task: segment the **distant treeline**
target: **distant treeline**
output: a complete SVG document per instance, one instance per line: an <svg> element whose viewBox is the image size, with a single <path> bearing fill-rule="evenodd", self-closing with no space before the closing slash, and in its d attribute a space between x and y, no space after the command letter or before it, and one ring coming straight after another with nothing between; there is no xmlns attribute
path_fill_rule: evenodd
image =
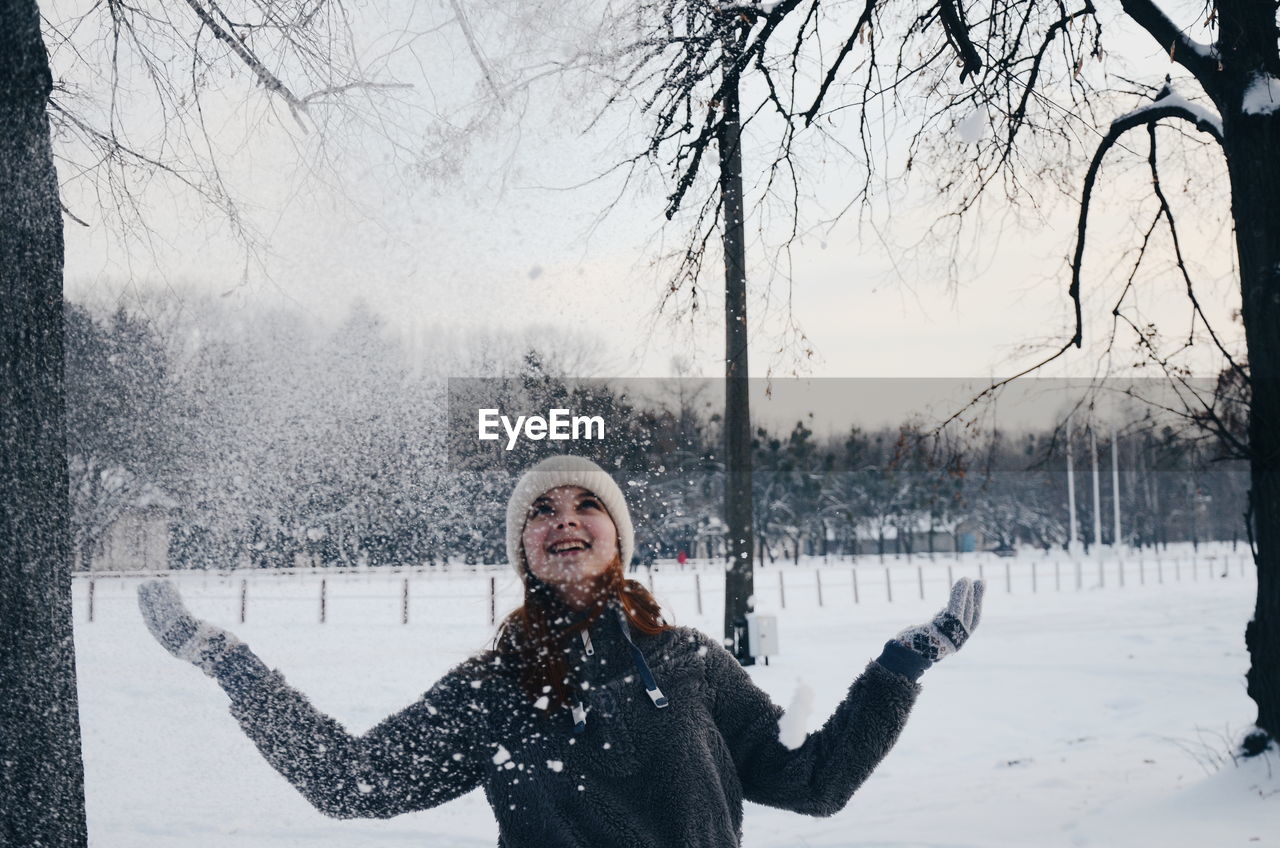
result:
<svg viewBox="0 0 1280 848"><path fill-rule="evenodd" d="M722 467L719 407L689 382L674 381L663 397L635 400L604 382L571 379L591 354L590 341L551 333L479 336L426 332L410 339L359 305L338 326L325 326L288 312L244 314L207 300L98 315L77 304L66 307L68 451L78 557L88 564L113 524L130 510L164 518L171 567L422 564L453 558L476 562L502 561L506 499L517 474L543 454L567 450L565 442L480 443L474 436L475 391L513 410L569 409L609 421L605 440L573 443L571 450L594 458L624 481L638 529L637 558L721 554ZM934 432L916 421L872 432L850 427L839 437L817 437L813 420L805 415L789 429L756 429L754 535L764 558L927 551L1003 545L1062 546L1068 538L1065 430L1011 434L953 429ZM1243 537L1248 478L1242 465L1220 460L1201 433L1146 415L1117 429L1122 543L1137 545ZM1094 538L1090 444L1082 426L1073 441L1080 539ZM1102 542L1114 541L1110 428L1098 434Z"/></svg>

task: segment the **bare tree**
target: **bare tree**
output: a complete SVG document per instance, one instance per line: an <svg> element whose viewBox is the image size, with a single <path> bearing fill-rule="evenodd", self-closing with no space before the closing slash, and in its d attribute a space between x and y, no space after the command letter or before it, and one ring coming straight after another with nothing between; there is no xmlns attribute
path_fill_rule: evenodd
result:
<svg viewBox="0 0 1280 848"><path fill-rule="evenodd" d="M1199 89L1195 100L1177 94L1172 81L1153 87L1154 99L1105 123L1097 115L1115 109L1122 91L1093 82L1081 68L1105 55L1099 12L1091 0L1079 4L990 2L963 7L952 0L942 0L924 9L896 38L898 59L887 84L873 83L882 70L872 47L861 63L866 79L857 86L863 104L909 85L913 76L930 80L928 121L961 108L979 109L992 120L994 133L951 164L956 216L972 211L982 193L999 180L1011 195L1022 189L1023 165L1039 140L1058 142L1057 155L1079 141L1070 136L1057 99L1070 97L1069 109L1105 127L1082 181L1081 207L1068 289L1075 308L1075 333L1051 358L1082 342L1081 288L1090 210L1098 189L1101 164L1129 131L1144 130L1148 138L1146 161L1156 205L1134 265L1146 260L1153 230L1164 227L1192 316L1193 335L1214 347L1252 393L1247 449L1250 461L1258 575L1258 606L1245 634L1252 662L1247 678L1249 694L1258 705L1257 731L1244 745L1255 752L1280 733L1280 431L1276 426L1280 403L1280 171L1272 151L1280 136L1280 62L1275 3L1268 0L1220 0L1204 7L1205 23L1218 34L1213 43L1199 43L1150 0L1121 0L1121 10L1166 52L1185 83ZM1204 311L1161 176L1156 126L1186 127L1220 149L1228 173L1238 261L1247 357L1231 349ZM1133 278L1132 273L1118 295L1112 314L1175 379L1184 374L1152 345L1150 331L1129 318L1125 306ZM832 81L841 78L843 57L831 64L806 119L819 117ZM868 0L868 25L884 28L893 6ZM954 62L960 64L958 86L946 82ZM1176 146L1198 143L1179 133Z"/></svg>
<svg viewBox="0 0 1280 848"><path fill-rule="evenodd" d="M752 4L722 4L692 0L650 0L611 16L617 25L611 45L600 57L614 87L605 108L637 99L652 121L644 150L624 162L631 175L643 164L654 162L673 182L664 213L669 220L691 205L694 210L681 246L673 256L672 282L663 303L684 292L690 295L690 310L696 310L707 251L719 233L725 285L725 399L723 456L728 559L724 615L724 639L744 665L753 662L745 637L746 615L753 609L752 446L748 387L747 240L748 202L743 185L743 128L758 109L754 104L741 108L745 75L763 59L761 49L778 20L764 22L764 34L752 34L761 10ZM701 178L714 144L719 173L713 184ZM776 168L791 155L788 146L775 163Z"/></svg>
<svg viewBox="0 0 1280 848"><path fill-rule="evenodd" d="M40 32L38 10L34 1L6 3L0 13L0 340L0 439L0 620L0 721L6 729L0 737L0 837L5 844L82 846L87 843L71 617L70 567L71 557L62 365L62 226L46 109L52 80Z"/></svg>
<svg viewBox="0 0 1280 848"><path fill-rule="evenodd" d="M54 4L43 17L43 29L56 79L48 106L67 216L80 226L110 226L134 248L148 249L155 223L157 187L211 217L245 248L245 277L266 275L265 240L230 175L231 163L242 148L273 134L296 151L293 167L338 184L349 167L343 145L373 136L385 141L396 156L416 163L425 149L415 143L426 121L410 120L426 111L412 99L411 86L393 75L394 50L367 59L360 51L361 20L345 3L252 0L190 0L169 4L134 4L113 0L72 9ZM239 137L227 145L229 113L239 112Z"/></svg>
<svg viewBox="0 0 1280 848"><path fill-rule="evenodd" d="M63 214L81 226L90 215L63 202L67 191L96 204L103 220L115 222L146 242L147 185L161 179L218 214L256 259L259 240L224 177L207 116L212 105L248 81L266 94L252 101L263 123L285 117L310 143L305 162L315 169L336 169L341 148L327 144L339 127L370 127L397 146L406 141L396 94L406 87L379 68L363 68L351 11L343 3L197 0L168 4L95 3L67 17L41 13L33 1L17 0L0 5L0 332L0 407L5 445L0 454L0 662L0 762L0 842L7 844L84 846L86 833L71 616L70 546L62 326ZM137 79L151 98L140 108L127 108Z"/></svg>
<svg viewBox="0 0 1280 848"><path fill-rule="evenodd" d="M1207 1L1197 18L1214 38L1201 43L1152 0L1120 0L1118 10L1167 54L1174 78L1138 84L1107 72L1102 12L1094 1L934 0L867 0L853 8L810 0L714 4L695 0L658 0L627 6L639 36L626 42L631 64L618 76L617 101L635 98L653 121L649 146L630 163L654 161L672 181L666 214L693 206L692 236L677 255L671 293L696 289L707 247L723 222L728 193L699 190L701 169L709 152L731 121L735 90L751 74L752 102L740 104L743 126L772 117L773 156L746 172L758 175L757 196L768 200L785 184L799 233L800 132L818 132L866 166L866 178L849 202L865 211L899 151L902 173L929 173L947 206L925 238L956 252L966 227L979 227L985 202L1030 199L1045 182L1060 190L1080 186L1080 212L1070 269L1075 331L1026 374L1084 342L1081 294L1091 207L1100 188L1103 159L1129 152L1128 133L1142 129L1148 138L1143 159L1155 203L1128 275L1117 294L1111 336L1129 328L1138 347L1176 379L1186 374L1156 343L1153 329L1137 316L1132 299L1134 273L1165 242L1185 294L1193 328L1188 338L1212 346L1249 390L1251 405L1246 450L1252 467L1252 507L1259 581L1257 609L1246 633L1251 659L1247 690L1258 706L1257 732L1245 744L1253 752L1280 733L1280 364L1280 168L1273 153L1280 138L1280 68L1274 0ZM1199 151L1207 145L1218 150L1225 163L1240 285L1246 351L1236 351L1207 316L1161 172L1171 152ZM914 122L912 130L891 132L874 118L888 114ZM829 127L851 114L854 140L839 139ZM1072 167L1078 154L1092 155L1087 169Z"/></svg>

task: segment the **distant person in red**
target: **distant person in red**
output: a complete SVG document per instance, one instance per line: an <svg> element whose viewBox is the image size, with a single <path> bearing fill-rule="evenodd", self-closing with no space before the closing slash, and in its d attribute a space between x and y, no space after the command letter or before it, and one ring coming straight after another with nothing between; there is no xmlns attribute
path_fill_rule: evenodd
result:
<svg viewBox="0 0 1280 848"><path fill-rule="evenodd" d="M678 563L682 568L686 563L688 559L687 553L683 549L678 552L676 559Z"/></svg>

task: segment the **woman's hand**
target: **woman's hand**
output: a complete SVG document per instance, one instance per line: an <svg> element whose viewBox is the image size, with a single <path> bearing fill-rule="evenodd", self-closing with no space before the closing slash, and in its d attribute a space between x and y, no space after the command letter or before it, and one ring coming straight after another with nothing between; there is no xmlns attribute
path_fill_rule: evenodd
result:
<svg viewBox="0 0 1280 848"><path fill-rule="evenodd" d="M980 617L985 584L981 579L973 581L968 578L961 578L953 586L948 606L929 623L904 630L895 637L894 641L935 662L960 649L978 624Z"/></svg>
<svg viewBox="0 0 1280 848"><path fill-rule="evenodd" d="M151 580L140 585L138 589L139 607L147 627L160 644L175 656L193 663L208 675L213 676L218 662L240 642L229 632L193 617L186 608L177 589L168 580Z"/></svg>

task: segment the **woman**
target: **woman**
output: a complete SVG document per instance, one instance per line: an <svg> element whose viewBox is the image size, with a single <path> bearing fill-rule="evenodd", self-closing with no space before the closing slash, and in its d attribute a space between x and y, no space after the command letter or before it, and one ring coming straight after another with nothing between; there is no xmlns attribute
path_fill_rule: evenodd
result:
<svg viewBox="0 0 1280 848"><path fill-rule="evenodd" d="M954 587L950 606L928 624L901 632L853 683L826 725L793 750L778 741L781 712L718 641L695 630L666 624L652 595L622 573L633 552L633 530L624 495L611 477L588 459L557 455L534 466L517 483L507 507L508 560L524 582L524 605L505 620L491 648L453 668L418 701L357 738L321 713L228 632L190 617L170 583L152 581L139 589L140 607L151 631L170 652L194 663L219 682L231 698L231 711L270 764L322 812L335 817L387 817L438 805L482 785L499 823L501 847L626 846L653 848L739 845L743 799L813 815L837 812L893 746L919 691L918 678L932 662L958 649L978 623L984 584L962 580Z"/></svg>

